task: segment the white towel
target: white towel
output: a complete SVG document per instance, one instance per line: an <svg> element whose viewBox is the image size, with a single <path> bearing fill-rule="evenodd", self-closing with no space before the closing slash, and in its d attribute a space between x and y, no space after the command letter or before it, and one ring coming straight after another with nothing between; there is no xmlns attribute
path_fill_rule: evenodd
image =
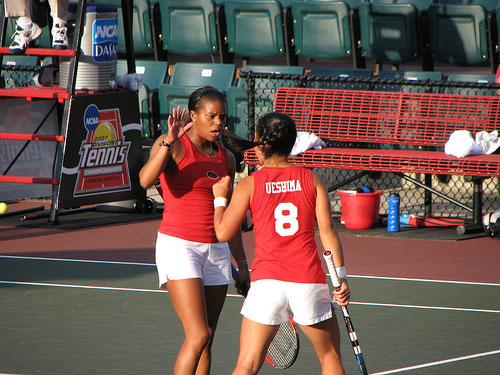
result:
<svg viewBox="0 0 500 375"><path fill-rule="evenodd" d="M498 131L496 130L489 133L485 131L481 131L477 133L475 139L469 131L465 130L457 130L451 134L449 139L445 145L445 153L459 158L471 155L490 154L494 152L500 145L500 140L498 136Z"/></svg>
<svg viewBox="0 0 500 375"><path fill-rule="evenodd" d="M498 131L496 130L489 133L485 131L481 131L477 133L475 139L475 143L472 150L472 155L485 154L490 154L496 151L500 145L500 140L498 136Z"/></svg>
<svg viewBox="0 0 500 375"><path fill-rule="evenodd" d="M313 133L303 132L297 132L297 136L293 149L292 147L291 155L294 156L298 155L310 149L320 149L326 147L326 143Z"/></svg>

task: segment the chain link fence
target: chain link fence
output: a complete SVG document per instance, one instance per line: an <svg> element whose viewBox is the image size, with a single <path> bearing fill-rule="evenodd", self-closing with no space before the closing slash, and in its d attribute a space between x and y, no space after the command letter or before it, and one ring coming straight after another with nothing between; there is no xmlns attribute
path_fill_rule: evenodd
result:
<svg viewBox="0 0 500 375"><path fill-rule="evenodd" d="M302 87L355 90L397 91L421 93L441 93L467 95L497 95L495 90L500 89L500 85L489 83L393 79L331 77L308 75L269 74L264 73L242 72L239 77L246 80L248 102L247 113L248 139L253 139L256 119L273 109L274 98L277 87ZM323 179L330 193L334 215L341 215L340 197L335 192L339 189L352 189L363 186L384 191L380 210L381 214L387 214L387 197L392 190L398 191L401 197L401 213L421 216L450 217L459 217L473 222L472 212L437 195L429 193L423 188L394 173L320 168L316 170ZM472 179L466 176L409 174L408 176L417 182L431 187L444 196L457 201L463 205L472 208L473 202L474 185ZM486 178L483 183L483 213L500 208L500 178ZM327 147L374 148L392 148L392 145L369 144L345 141L346 142L327 142ZM434 148L435 151L443 148ZM406 146L415 148L419 146Z"/></svg>
<svg viewBox="0 0 500 375"><path fill-rule="evenodd" d="M27 65L7 64L2 65L1 76L4 82L4 88L24 87L31 86L35 84L33 78L40 72L41 66L35 65Z"/></svg>

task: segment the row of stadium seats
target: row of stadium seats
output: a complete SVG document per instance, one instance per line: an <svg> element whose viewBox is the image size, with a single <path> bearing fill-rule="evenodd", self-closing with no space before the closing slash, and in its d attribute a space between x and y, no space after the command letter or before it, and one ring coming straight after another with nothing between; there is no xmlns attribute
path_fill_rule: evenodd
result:
<svg viewBox="0 0 500 375"><path fill-rule="evenodd" d="M364 68L366 58L382 63L398 64L420 60L424 70L431 70L435 62L461 66L489 63L493 72L498 63L497 39L497 0L372 0L368 1L352 0L335 1L321 0L160 0L134 0L133 19L134 46L136 53L154 52L157 60L168 60L168 54L191 56L196 55L218 55L221 63L233 63L234 56L243 58L250 62L252 58L286 57L287 65L298 65L299 56L312 59L333 60L352 56L354 68ZM93 0L97 2L112 2L120 6L122 0ZM123 37L119 37L119 50L124 53ZM160 37L155 41L155 34Z"/></svg>
<svg viewBox="0 0 500 375"><path fill-rule="evenodd" d="M182 0L133 0L133 40L136 55L148 56L158 60L169 60L169 54L185 56L216 55L221 63L234 63L234 57L241 57L248 63L254 58L286 58L286 65L298 65L299 57L317 60L334 60L352 57L354 68L365 68L365 59L394 65L420 61L424 70L433 70L434 63L468 66L478 64L489 64L493 73L498 65L498 44L500 29L496 25L500 14L497 10L497 0L359 0ZM94 2L113 3L118 6L119 52L125 53L125 48L121 7L121 0L94 0ZM47 30L37 42L41 46L50 46L49 34ZM11 35L14 26L11 19L7 35Z"/></svg>
<svg viewBox="0 0 500 375"><path fill-rule="evenodd" d="M136 70L138 74L142 74L144 86L139 94L141 118L144 138L154 138L158 135L167 131L167 117L177 105L187 109L188 97L195 88L209 85L215 87L226 94L228 105L228 128L240 136L247 138L247 91L246 80L239 77L239 73L251 71L258 73L276 73L292 75L290 79L273 82L267 81L263 84L256 79L256 105L264 111L272 110L272 103L276 86L293 86L298 84L293 75L304 75L307 71L301 66L257 65L245 65L238 71L235 64L176 62L169 76L168 61L136 60ZM423 81L427 80L440 81L445 79L442 72L381 70L377 75L377 79L403 80L412 81L416 80ZM369 69L313 68L306 73L310 77L318 76L335 77L361 77L368 78L373 77L374 72ZM463 73L455 73L447 75L446 80L451 81L461 81L483 83L492 83L495 79L495 74ZM383 89L390 90L404 90L413 91L424 90L423 86L418 88L402 85L396 87L389 85ZM126 72L126 60L118 60L118 75ZM445 88L443 92L454 94L464 94L463 89L455 88ZM496 95L492 90L482 90L481 95ZM345 85L337 88L364 88ZM310 85L315 85L312 78Z"/></svg>

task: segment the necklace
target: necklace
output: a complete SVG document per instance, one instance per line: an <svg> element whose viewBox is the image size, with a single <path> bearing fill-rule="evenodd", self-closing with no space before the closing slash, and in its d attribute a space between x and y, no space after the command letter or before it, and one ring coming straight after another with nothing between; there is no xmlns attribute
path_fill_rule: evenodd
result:
<svg viewBox="0 0 500 375"><path fill-rule="evenodd" d="M215 149L214 151L213 143L211 141L210 144L210 149L207 154L205 151L204 153L203 149L198 146L193 140L189 134L190 133L186 133L186 134L191 141L191 142L200 153L205 156L209 158L213 158L215 156L214 153Z"/></svg>
<svg viewBox="0 0 500 375"><path fill-rule="evenodd" d="M284 161L286 162L283 162L275 164L271 164L267 165L263 164L263 167L275 167L283 165L288 163L288 161Z"/></svg>

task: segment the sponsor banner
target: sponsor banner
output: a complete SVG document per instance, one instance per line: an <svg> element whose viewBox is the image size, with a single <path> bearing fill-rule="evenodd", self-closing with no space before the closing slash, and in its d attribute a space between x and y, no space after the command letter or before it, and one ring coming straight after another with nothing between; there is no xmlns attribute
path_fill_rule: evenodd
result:
<svg viewBox="0 0 500 375"><path fill-rule="evenodd" d="M33 134L42 123L37 133L43 135L56 135L60 133L55 100L48 100L27 102L25 98L5 99L0 101L0 132ZM57 142L37 141L25 141L0 139L0 174L4 175L6 170L16 158L17 159L9 170L7 175L16 176L41 177L54 177L53 170L54 158ZM0 201L18 200L23 199L52 197L52 186L44 184L24 184L0 182ZM43 123L41 122L47 117Z"/></svg>
<svg viewBox="0 0 500 375"><path fill-rule="evenodd" d="M68 128L61 180L61 190L59 196L59 208L69 208L89 204L93 204L123 200L145 198L145 191L139 185L138 174L143 164L141 138L137 97L135 92L126 91L89 95L77 95L72 98L71 117Z"/></svg>
<svg viewBox="0 0 500 375"><path fill-rule="evenodd" d="M117 18L113 18L111 19L97 19L93 22L92 37L92 56L95 61L99 63L114 62L117 60L118 25Z"/></svg>

